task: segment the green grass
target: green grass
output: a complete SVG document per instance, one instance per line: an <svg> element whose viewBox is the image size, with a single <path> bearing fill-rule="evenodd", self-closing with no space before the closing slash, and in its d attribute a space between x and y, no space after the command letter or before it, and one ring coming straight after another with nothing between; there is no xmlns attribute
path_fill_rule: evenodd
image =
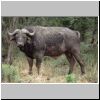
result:
<svg viewBox="0 0 100 100"><path fill-rule="evenodd" d="M66 75L66 82L69 83L75 83L76 81L75 75L73 74L69 74L71 75Z"/></svg>
<svg viewBox="0 0 100 100"><path fill-rule="evenodd" d="M85 76L81 76L80 68L78 62L73 73L74 74L68 75L69 68L69 64L64 54L56 59L49 57L44 57L41 68L42 71L41 72L40 78L36 78L38 77L37 72L37 68L36 70L35 63L36 63L34 60L33 71L33 75L31 76L28 75L28 70L29 66L26 58L24 54L20 52L16 55L14 60L12 66L6 64L2 64L2 82L31 82L36 83L40 82L40 83L44 82L44 83L48 82L55 83L53 82L59 83L63 82L64 83L87 83L85 82L92 83L97 83L98 81L98 48L97 46L93 47L90 44L86 43L81 43L81 58L84 60L85 64L86 73ZM46 77L48 77L49 80L48 81Z"/></svg>
<svg viewBox="0 0 100 100"><path fill-rule="evenodd" d="M20 82L20 77L18 68L14 66L6 64L2 64L2 69L1 67L2 73L1 71L2 77L2 82Z"/></svg>

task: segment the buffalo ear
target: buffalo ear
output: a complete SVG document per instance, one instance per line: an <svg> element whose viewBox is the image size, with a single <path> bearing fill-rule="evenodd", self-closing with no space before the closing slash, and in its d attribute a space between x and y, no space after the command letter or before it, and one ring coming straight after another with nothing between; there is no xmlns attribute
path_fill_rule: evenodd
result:
<svg viewBox="0 0 100 100"><path fill-rule="evenodd" d="M14 36L10 36L10 41L14 41L15 39L15 37Z"/></svg>
<svg viewBox="0 0 100 100"><path fill-rule="evenodd" d="M32 36L28 34L25 35L29 38L28 39L30 38L31 40Z"/></svg>

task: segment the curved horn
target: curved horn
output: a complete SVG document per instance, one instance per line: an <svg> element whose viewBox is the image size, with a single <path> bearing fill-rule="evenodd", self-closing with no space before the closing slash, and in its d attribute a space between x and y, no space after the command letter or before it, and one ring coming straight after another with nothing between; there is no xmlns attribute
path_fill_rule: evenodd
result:
<svg viewBox="0 0 100 100"><path fill-rule="evenodd" d="M8 34L12 36L15 35L19 30L20 32L20 29L16 29L15 31L11 33L9 31Z"/></svg>
<svg viewBox="0 0 100 100"><path fill-rule="evenodd" d="M10 33L8 30L8 35L13 35L13 33Z"/></svg>
<svg viewBox="0 0 100 100"><path fill-rule="evenodd" d="M22 31L24 33L26 33L30 35L31 36L33 36L35 33L35 31L31 32L30 33L27 29L23 28Z"/></svg>

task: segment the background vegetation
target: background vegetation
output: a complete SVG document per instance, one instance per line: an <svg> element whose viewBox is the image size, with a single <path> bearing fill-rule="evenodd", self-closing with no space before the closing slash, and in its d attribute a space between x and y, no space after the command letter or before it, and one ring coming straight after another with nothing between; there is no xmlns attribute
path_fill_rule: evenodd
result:
<svg viewBox="0 0 100 100"><path fill-rule="evenodd" d="M59 83L64 82L72 82L70 83L77 82L82 82L80 83L89 82L96 83L98 80L98 18L96 17L2 17L2 60L2 82L49 82L55 82ZM8 31L12 31L16 28L21 28L27 26L33 26L32 25L37 26L35 25L44 26L51 26L68 27L74 30L76 30L80 31L81 35L81 55L85 62L86 66L86 74L83 76L80 75L80 69L78 63L76 66L73 74L71 75L67 75L69 67L69 65L64 55L61 56L56 59L56 60L52 58L48 57L44 57L44 59L41 68L41 75L38 76L37 73L35 65L35 61L34 60L33 70L33 74L32 76L28 75L28 64L24 54L19 51L15 44L9 46L10 43L8 34L7 33ZM13 51L11 52L9 48L11 48L11 46L13 47ZM10 51L12 55L11 54L11 58L9 58L9 55ZM9 63L12 64L11 66L6 62L10 62ZM11 61L13 58L13 62L11 62L8 61Z"/></svg>

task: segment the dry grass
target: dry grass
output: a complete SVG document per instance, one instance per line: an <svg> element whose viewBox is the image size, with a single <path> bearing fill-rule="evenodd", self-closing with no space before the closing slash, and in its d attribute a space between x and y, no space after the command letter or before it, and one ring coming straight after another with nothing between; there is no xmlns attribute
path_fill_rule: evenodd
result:
<svg viewBox="0 0 100 100"><path fill-rule="evenodd" d="M40 75L37 74L37 70L35 64L33 66L33 73L32 75L28 75L28 64L26 59L24 57L23 60L19 61L19 64L16 60L15 62L17 62L14 64L18 64L19 70L20 68L20 72L21 82L24 83L65 83L67 82L66 77L67 76L68 76L69 64L63 65L58 65L57 67L55 63L55 66L53 66L55 62L59 61L59 59L60 59L64 56L60 57L56 60L53 59L45 61L42 63L40 71ZM75 82L76 83L96 83L98 79L97 74L97 64L94 66L86 66L86 73L83 77L81 74L79 65L77 64L74 70ZM54 60L54 62L51 61ZM72 81L71 83L73 83ZM64 58L65 60L65 57Z"/></svg>
<svg viewBox="0 0 100 100"><path fill-rule="evenodd" d="M37 74L37 70L35 64L33 66L33 73L32 75L28 75L28 63L23 60L22 61L16 62L17 66L19 70L20 78L20 82L23 83L64 83L68 82L66 80L66 76L68 76L68 73L67 75L69 68L69 66L67 65L57 67L48 65L50 62L46 65L47 64L43 63L42 64L40 71L40 75ZM80 73L80 69L79 66L76 66L75 71L74 69L75 82L78 83L96 83L98 79L97 74L97 65L95 65L94 68L90 67L90 66L88 67L87 65L86 70L87 71L85 75L83 77ZM71 83L73 83L72 81Z"/></svg>
<svg viewBox="0 0 100 100"><path fill-rule="evenodd" d="M97 83L98 81L98 65L97 58L98 60L97 48L92 50L90 47L89 50L87 44L86 47L83 46L82 48L83 52L82 50L82 56L85 62L86 66L85 65L86 69L86 73L83 77L81 74L80 69L80 67L77 63L75 69L74 68L74 73L70 76L68 76L69 65L65 56L63 55L59 57L56 59L51 58L49 57L45 57L42 63L40 71L40 75L37 74L37 70L35 64L35 60L34 62L33 69L33 73L32 75L28 75L28 71L29 65L28 65L26 57L22 54L22 53L17 56L13 63L14 64L12 65L17 67L19 71L20 81L17 82L26 83L69 83L67 82L74 83L72 82L79 83ZM87 51L85 51L85 49L83 48L86 48ZM71 81L68 81L69 80Z"/></svg>
<svg viewBox="0 0 100 100"><path fill-rule="evenodd" d="M62 83L66 82L65 77L64 75L58 75L58 77L56 71L52 69L52 68L48 66L49 67L45 66L41 65L43 66L41 66L40 75L37 74L37 70L35 66L33 66L33 74L32 75L28 75L28 69L26 69L22 71L21 71L20 75L21 73L22 82L24 82L27 83L25 82L32 83Z"/></svg>

